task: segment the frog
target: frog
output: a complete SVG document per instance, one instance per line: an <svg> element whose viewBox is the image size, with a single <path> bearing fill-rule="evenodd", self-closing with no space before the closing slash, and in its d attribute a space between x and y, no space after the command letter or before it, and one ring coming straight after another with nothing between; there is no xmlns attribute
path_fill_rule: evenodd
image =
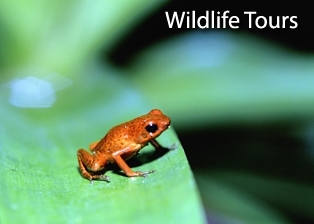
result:
<svg viewBox="0 0 314 224"><path fill-rule="evenodd" d="M108 164L117 164L120 169L124 172L127 177L145 177L149 174L156 172L155 170L145 171L133 171L126 162L129 159L138 154L141 149L151 143L157 151L167 149L161 146L155 139L170 127L171 121L169 117L164 114L160 109L153 109L148 113L134 119L111 128L103 138L99 141L92 143L89 147L91 154L86 149L79 149L77 152L78 163L80 172L83 178L87 179L92 183L93 180L104 180L109 182L110 178L106 175L102 174L96 174L96 172L104 170L105 166Z"/></svg>

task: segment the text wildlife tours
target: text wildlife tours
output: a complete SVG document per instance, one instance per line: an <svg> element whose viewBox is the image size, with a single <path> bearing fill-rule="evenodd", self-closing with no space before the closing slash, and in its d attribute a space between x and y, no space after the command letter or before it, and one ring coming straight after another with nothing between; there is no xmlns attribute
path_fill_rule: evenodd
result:
<svg viewBox="0 0 314 224"><path fill-rule="evenodd" d="M228 10L221 13L218 10L217 12L213 11L206 11L205 15L202 15L197 17L195 11L183 11L180 16L176 11L171 14L166 11L165 13L169 29L174 27L181 28L183 25L187 28L202 28L200 29L209 28L226 28L227 26L233 29L239 29L240 20L238 16L228 16L229 12ZM254 11L244 11L244 15L248 16L248 28L256 27L259 29L267 28L268 27L272 29L287 28L294 29L298 27L297 16L265 16L259 15Z"/></svg>

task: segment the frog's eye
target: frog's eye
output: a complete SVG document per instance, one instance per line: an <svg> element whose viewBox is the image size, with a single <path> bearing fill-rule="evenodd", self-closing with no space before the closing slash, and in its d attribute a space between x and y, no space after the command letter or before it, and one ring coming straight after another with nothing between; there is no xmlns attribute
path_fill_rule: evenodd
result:
<svg viewBox="0 0 314 224"><path fill-rule="evenodd" d="M154 133L158 130L158 126L155 124L151 123L145 127L146 131L148 131L150 133Z"/></svg>

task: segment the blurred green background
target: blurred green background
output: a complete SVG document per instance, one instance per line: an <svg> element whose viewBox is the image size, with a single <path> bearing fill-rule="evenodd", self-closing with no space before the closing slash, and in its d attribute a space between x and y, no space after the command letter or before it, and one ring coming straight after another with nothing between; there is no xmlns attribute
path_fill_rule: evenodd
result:
<svg viewBox="0 0 314 224"><path fill-rule="evenodd" d="M314 59L313 28L310 24L314 17L303 3L297 6L283 5L264 8L260 6L229 2L212 3L176 1L49 1L11 1L5 0L0 3L0 169L2 177L0 184L0 223L20 222L27 223L90 223L94 222L137 223L155 222L160 223L281 223L312 223L314 219ZM165 146L181 142L176 151L171 151L159 159L136 165L133 169L156 169L157 173L144 179L128 178L110 171L111 183L96 181L91 185L78 174L75 152L80 148L87 148L88 144L101 138L112 126L146 113L153 108L159 108L172 119L172 128L160 137L160 142ZM227 11L241 19L241 29L168 29L164 11L188 11L192 10L203 16L205 10ZM243 12L249 8L264 16L298 16L298 29L249 29ZM142 154L149 154L153 148L147 147Z"/></svg>

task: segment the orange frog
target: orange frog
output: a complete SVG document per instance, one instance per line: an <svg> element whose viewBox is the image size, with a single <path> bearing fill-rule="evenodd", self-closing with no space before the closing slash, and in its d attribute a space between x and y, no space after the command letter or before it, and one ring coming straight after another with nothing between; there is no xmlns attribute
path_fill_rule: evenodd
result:
<svg viewBox="0 0 314 224"><path fill-rule="evenodd" d="M145 176L156 171L154 170L144 172L138 171L132 171L130 167L126 164L125 160L129 159L135 155L150 142L157 150L161 149L165 149L155 140L159 135L170 127L171 120L158 109L153 109L147 114L139 117L127 122L111 128L109 131L100 141L90 145L90 150L92 151L92 155L84 149L79 149L77 153L79 168L83 177L91 181L97 179L109 181L109 177L105 175L97 175L90 172L89 171L95 172L103 169L107 163L116 163L124 172L128 177Z"/></svg>

